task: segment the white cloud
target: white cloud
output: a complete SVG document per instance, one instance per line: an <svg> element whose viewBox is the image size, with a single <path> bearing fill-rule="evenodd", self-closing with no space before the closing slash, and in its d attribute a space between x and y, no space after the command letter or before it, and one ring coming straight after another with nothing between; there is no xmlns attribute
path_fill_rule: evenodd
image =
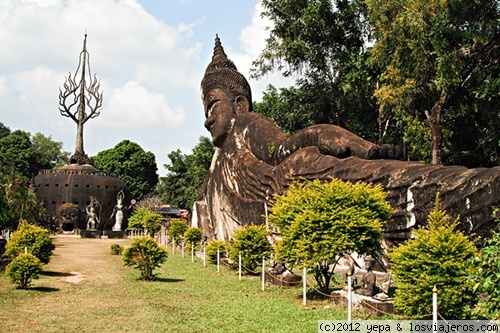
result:
<svg viewBox="0 0 500 333"><path fill-rule="evenodd" d="M150 127L159 127L172 128L181 125L185 120L185 111L181 108L174 109L168 105L165 95L150 91L135 81L130 81L122 87L115 89L109 99L109 103L102 113L102 124L106 127L116 129L130 129L135 127L139 127L143 129Z"/></svg>
<svg viewBox="0 0 500 333"><path fill-rule="evenodd" d="M235 38L233 32L240 32L238 40L222 40L227 54L236 64L241 72L248 78L251 64L264 47L267 23L260 18L260 6L255 7L250 25L246 27L243 21L235 20L222 24L221 18L235 13L225 13L224 1L217 1L186 20L178 19L174 25L163 19L160 12L150 13L136 0L0 0L0 121L13 130L18 129L50 135L56 141L63 141L65 150L73 152L76 134L76 124L71 120L61 116L58 110L58 95L68 73L74 74L83 45L84 33L88 34L87 41L91 70L101 81L104 99L101 115L85 124L85 150L90 155L112 147L122 140L127 139L136 142L146 150L155 152L161 175L165 173L160 167L168 161L166 154L179 149L189 154L201 135L209 136L203 125L204 119L199 91L200 80L210 59L206 53L212 52L214 33ZM287 85L278 74L264 79L250 82L256 101L269 83L279 86ZM159 11L164 10L171 14L180 8L181 2L173 1L168 3L168 9L155 3L154 8Z"/></svg>

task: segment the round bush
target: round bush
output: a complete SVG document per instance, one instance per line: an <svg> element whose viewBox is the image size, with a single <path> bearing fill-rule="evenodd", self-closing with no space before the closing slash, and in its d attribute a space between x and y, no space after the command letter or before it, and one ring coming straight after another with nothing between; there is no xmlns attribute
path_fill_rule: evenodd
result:
<svg viewBox="0 0 500 333"><path fill-rule="evenodd" d="M202 238L202 232L200 228L194 227L190 227L185 231L184 236L187 246L187 250L190 251L192 243L195 247L196 250L198 244L201 242Z"/></svg>
<svg viewBox="0 0 500 333"><path fill-rule="evenodd" d="M38 258L33 255L28 253L26 254L23 253L14 258L12 262L7 266L5 274L9 277L11 283L17 284L19 289L23 289L27 288L30 284L32 279L38 279L39 275L42 271L43 264Z"/></svg>
<svg viewBox="0 0 500 333"><path fill-rule="evenodd" d="M206 255L208 259L208 261L214 264L218 263L217 262L217 250L219 250L219 254L220 258L221 259L225 257L227 252L228 252L228 243L224 241L220 240L212 240L207 244L206 249Z"/></svg>
<svg viewBox="0 0 500 333"><path fill-rule="evenodd" d="M122 255L123 250L124 250L123 246L122 246L118 244L111 244L110 248L111 250L111 254L114 255Z"/></svg>
<svg viewBox="0 0 500 333"><path fill-rule="evenodd" d="M14 258L21 254L25 253L26 248L28 253L32 254L40 260L44 264L48 263L55 247L47 229L29 224L26 220L22 220L18 231L13 232L12 236L7 244L7 254L13 258Z"/></svg>
<svg viewBox="0 0 500 333"><path fill-rule="evenodd" d="M267 232L264 225L248 225L236 231L233 236L234 240L230 252L231 261L238 262L238 256L241 251L242 258L242 265L247 269L253 271L260 267L262 262L262 258L269 256L272 249L271 245L267 238Z"/></svg>
<svg viewBox="0 0 500 333"><path fill-rule="evenodd" d="M147 237L145 238L139 238L134 240L129 247L124 250L122 256L123 265L138 269L141 273L141 278L144 280L154 280L155 276L153 273L154 269L159 267L168 259L168 254L165 248L159 246L152 238Z"/></svg>

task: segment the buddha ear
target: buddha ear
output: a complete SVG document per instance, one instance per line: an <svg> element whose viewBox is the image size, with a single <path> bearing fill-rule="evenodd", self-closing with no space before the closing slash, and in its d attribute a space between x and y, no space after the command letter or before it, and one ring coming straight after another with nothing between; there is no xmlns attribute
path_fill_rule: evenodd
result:
<svg viewBox="0 0 500 333"><path fill-rule="evenodd" d="M236 110L236 114L242 114L250 111L250 106L249 102L247 98L241 95L240 95L235 98Z"/></svg>

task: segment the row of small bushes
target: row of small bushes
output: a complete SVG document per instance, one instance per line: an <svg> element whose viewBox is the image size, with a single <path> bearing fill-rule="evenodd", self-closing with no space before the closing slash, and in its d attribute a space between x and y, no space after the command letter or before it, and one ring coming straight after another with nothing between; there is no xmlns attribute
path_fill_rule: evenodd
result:
<svg viewBox="0 0 500 333"><path fill-rule="evenodd" d="M6 253L12 259L11 263L7 265L5 273L11 283L16 284L19 289L27 289L33 279L38 279L43 270L43 265L49 263L51 257L55 247L47 229L29 224L26 220L21 220L18 231L13 232L6 246Z"/></svg>

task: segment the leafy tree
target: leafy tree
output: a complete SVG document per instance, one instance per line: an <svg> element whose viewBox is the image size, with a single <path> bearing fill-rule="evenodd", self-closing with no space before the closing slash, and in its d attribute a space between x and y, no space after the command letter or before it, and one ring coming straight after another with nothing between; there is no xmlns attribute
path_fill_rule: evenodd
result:
<svg viewBox="0 0 500 333"><path fill-rule="evenodd" d="M92 158L95 166L103 171L117 175L127 186L131 193L133 198L140 200L147 194L153 191L158 181L157 169L155 157L152 152L146 152L136 143L127 140L123 140L114 147L114 148L99 152L96 156Z"/></svg>
<svg viewBox="0 0 500 333"><path fill-rule="evenodd" d="M248 270L253 271L260 267L262 262L263 257L267 257L271 254L272 247L267 237L268 235L264 225L247 225L242 228L234 232L233 237L234 240L230 249L230 259L237 262L241 252L242 264Z"/></svg>
<svg viewBox="0 0 500 333"><path fill-rule="evenodd" d="M381 83L375 92L382 115L392 115L406 128L405 135L410 146L410 153L422 146L422 142L417 140L424 127L431 135L432 152L431 161L435 164L441 163L443 142L450 146L454 136L457 145L464 141L471 145L486 147L492 139L498 153L498 135L482 134L479 139L472 143L463 132L479 134L484 131L484 125L498 124L497 116L499 96L498 74L500 67L497 61L500 55L499 45L500 41L500 8L496 0L480 0L476 1L458 0L449 1L429 0L405 1L367 0L369 16L373 25L377 42L374 47L374 61L382 68ZM486 118L483 113L493 113ZM467 126L454 127L460 124Z"/></svg>
<svg viewBox="0 0 500 333"><path fill-rule="evenodd" d="M473 308L477 300L477 295L473 290L473 284L468 278L476 269L472 263L477 254L474 245L468 237L456 229L459 220L452 222L446 212L439 209L439 196L437 196L434 207L428 218L428 228L414 230L414 237L388 255L391 261L396 285L395 300L394 299L396 309L406 316L420 316L432 313L432 290L435 285L438 290L438 305L439 311L446 319L468 319L468 309Z"/></svg>
<svg viewBox="0 0 500 333"><path fill-rule="evenodd" d="M478 260L479 268L476 273L472 275L473 280L475 283L474 289L478 291L487 294L485 298L480 300L479 304L473 310L475 314L491 319L500 319L500 309L497 304L500 304L500 277L500 232L494 231L489 239L486 240L482 253ZM495 208L493 214L496 220L500 225L500 208Z"/></svg>
<svg viewBox="0 0 500 333"><path fill-rule="evenodd" d="M70 153L62 151L63 143L54 141L53 141L51 136L47 137L38 132L30 137L32 144L32 148L37 155L36 159L40 169L50 169L56 166L65 164L69 159Z"/></svg>
<svg viewBox="0 0 500 333"><path fill-rule="evenodd" d="M170 164L165 164L164 167L169 171L165 177L161 177L158 191L161 195L162 201L181 208L191 209L198 198L198 194L203 184L209 169L214 150L213 144L209 138L201 136L198 143L193 149L191 155L185 155L179 150L171 152L168 156L171 162Z"/></svg>
<svg viewBox="0 0 500 333"><path fill-rule="evenodd" d="M132 241L131 245L124 250L122 256L123 265L138 269L141 273L141 279L148 281L154 280L156 275L153 273L154 269L159 267L168 259L168 253L164 247L160 247L152 238L147 237L143 238L138 238Z"/></svg>
<svg viewBox="0 0 500 333"><path fill-rule="evenodd" d="M32 254L28 253L22 253L12 260L12 261L6 268L5 274L9 277L11 283L17 284L19 289L27 289L33 279L37 279L42 272L43 263L36 257Z"/></svg>
<svg viewBox="0 0 500 333"><path fill-rule="evenodd" d="M149 208L143 207L137 207L131 215L128 220L128 226L131 228L135 228L139 230L144 230L144 225L143 220L144 222L144 217L149 214L153 212L148 209Z"/></svg>
<svg viewBox="0 0 500 333"><path fill-rule="evenodd" d="M29 179L34 174L38 172L38 169L36 161L36 155L32 148L32 144L30 140L30 133L19 130L16 130L9 135L0 139L0 173L11 178L12 179L19 176Z"/></svg>
<svg viewBox="0 0 500 333"><path fill-rule="evenodd" d="M13 225L11 224L12 220L10 213L10 210L7 202L7 198L3 187L0 187L0 230L5 229L8 227L12 227Z"/></svg>
<svg viewBox="0 0 500 333"><path fill-rule="evenodd" d="M25 253L25 250L39 259L44 264L48 263L55 247L47 229L29 224L26 220L22 220L18 230L12 233L12 235L6 247L7 253L10 256L14 258L23 253Z"/></svg>
<svg viewBox="0 0 500 333"><path fill-rule="evenodd" d="M188 229L189 228L186 222L180 219L173 218L175 219L171 219L170 224L169 235L174 238L176 244L180 244L182 241L183 237L185 233Z"/></svg>
<svg viewBox="0 0 500 333"><path fill-rule="evenodd" d="M369 140L383 140L382 133L377 127L377 110L373 92L376 86L377 68L370 63L371 50L364 45L370 38L370 28L366 18L366 9L363 1L351 0L323 0L313 1L291 0L263 0L263 14L273 22L265 48L253 65L252 74L253 78L259 78L274 70L281 72L285 76L295 75L299 77L296 88L282 89L278 94L272 86L264 96L262 105L256 104L256 111L269 110L270 116L283 130L293 132L311 124L324 123L333 123L347 128Z"/></svg>
<svg viewBox="0 0 500 333"><path fill-rule="evenodd" d="M283 195L276 195L270 209L269 222L278 229L282 239L277 243L276 250L277 259L293 265L297 263L309 267L316 267L315 276L320 288L327 290L334 266L329 272L328 266L322 263L336 264L338 258L353 252L377 256L380 249L380 244L383 234L383 224L390 220L392 210L386 199L386 195L380 185L375 186L361 182L357 183L346 182L336 179L323 183L318 180L307 182L294 182Z"/></svg>
<svg viewBox="0 0 500 333"><path fill-rule="evenodd" d="M24 179L18 176L11 184L4 185L5 196L8 207L8 211L5 216L10 217L10 221L6 221L6 226L16 229L20 220L24 219L32 223L38 222L42 214L43 210L35 194L29 190L28 185Z"/></svg>
<svg viewBox="0 0 500 333"><path fill-rule="evenodd" d="M162 218L163 218L161 214L153 212L150 212L143 217L143 224L144 228L150 235L154 235L160 231L161 230L162 222Z"/></svg>
<svg viewBox="0 0 500 333"><path fill-rule="evenodd" d="M144 206L139 206L131 215L128 221L129 227L134 228L141 230L146 230L150 235L154 235L160 231L162 223L162 215L156 212L152 211Z"/></svg>
<svg viewBox="0 0 500 333"><path fill-rule="evenodd" d="M11 134L11 130L1 122L0 123L0 139L1 139Z"/></svg>
<svg viewBox="0 0 500 333"><path fill-rule="evenodd" d="M217 262L217 251L219 251L219 258L222 259L226 256L226 252L227 253L229 248L229 244L227 242L220 240L212 240L207 244L206 249L206 254L210 263L216 264Z"/></svg>

